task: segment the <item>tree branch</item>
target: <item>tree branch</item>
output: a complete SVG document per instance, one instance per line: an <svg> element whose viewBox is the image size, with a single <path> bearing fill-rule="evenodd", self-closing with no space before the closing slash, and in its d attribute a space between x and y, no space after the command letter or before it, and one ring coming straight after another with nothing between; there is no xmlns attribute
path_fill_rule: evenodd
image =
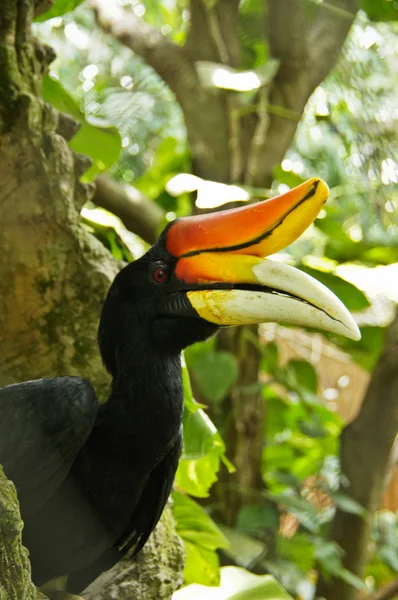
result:
<svg viewBox="0 0 398 600"><path fill-rule="evenodd" d="M342 10L329 10L325 1L314 8L314 13L310 19L304 10L305 1L301 0L269 0L268 25L268 37L272 56L280 61L280 66L269 92L269 104L284 109L286 116L269 111L270 116L266 133L262 138L262 145L252 149L251 153L261 157L262 161L257 161L258 166L249 164L247 183L257 187L269 187L272 181L274 167L281 162L291 143L306 103L316 87L321 83L335 63L351 25L359 8L359 0L336 0L334 6ZM260 119L258 126L264 126Z"/></svg>
<svg viewBox="0 0 398 600"><path fill-rule="evenodd" d="M176 94L182 76L181 69L186 70L187 66L191 71L194 67L187 62L182 49L171 41L159 31L115 3L104 0L89 0L89 5L94 11L98 23L103 30L111 34L122 43L144 59L156 71Z"/></svg>
<svg viewBox="0 0 398 600"><path fill-rule="evenodd" d="M93 200L97 205L111 212L120 218L128 230L138 235L145 241L152 245L156 240L165 214L161 207L160 207L135 188L131 186L124 186L112 180L108 177L99 175L96 180L96 189Z"/></svg>
<svg viewBox="0 0 398 600"><path fill-rule="evenodd" d="M385 347L373 373L359 414L353 422L344 428L341 437L341 468L349 482L349 488L343 490L367 510L367 519L340 511L336 512L331 531L331 539L339 544L344 553L344 567L361 577L367 555L367 544L373 516L378 507L389 462L389 457L398 429L398 373L397 369L398 359L398 313L387 332ZM321 583L319 595L331 600L354 600L356 590L341 579Z"/></svg>
<svg viewBox="0 0 398 600"><path fill-rule="evenodd" d="M308 33L308 44L310 59L312 64L317 64L317 68L314 70L312 84L315 87L320 84L335 64L339 56L341 48L359 9L360 4L358 0L333 0L333 2L324 1L316 6L316 14Z"/></svg>
<svg viewBox="0 0 398 600"><path fill-rule="evenodd" d="M398 594L398 578L387 584L377 591L365 597L363 600L393 600Z"/></svg>

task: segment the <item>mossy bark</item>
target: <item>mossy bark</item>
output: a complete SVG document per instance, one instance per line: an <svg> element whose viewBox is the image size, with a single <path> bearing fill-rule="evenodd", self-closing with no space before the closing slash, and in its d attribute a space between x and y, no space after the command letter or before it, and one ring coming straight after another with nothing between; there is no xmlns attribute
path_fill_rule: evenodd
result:
<svg viewBox="0 0 398 600"><path fill-rule="evenodd" d="M32 583L30 575L30 565L27 551L22 544L22 524L19 513L19 507L15 488L11 482L7 480L1 467L0 468L0 585L0 600L44 600L45 596L41 595Z"/></svg>
<svg viewBox="0 0 398 600"><path fill-rule="evenodd" d="M73 122L44 103L41 97L42 76L54 56L52 50L37 43L31 35L34 0L1 0L0 5L0 349L0 386L25 380L60 375L79 375L91 379L100 398L105 398L109 385L109 378L102 365L97 345L97 329L101 306L110 283L120 266L100 244L79 226L80 208L92 193L92 186L80 184L80 177L89 164L86 158L74 155L66 142L78 130ZM21 524L15 493L3 476L0 483L0 600L29 600L38 597L31 582L27 554L21 546ZM172 591L180 582L182 566L182 553L175 550L181 547L170 520L165 520L160 528L167 533L167 543L157 546L152 543L133 571L137 593L134 597L158 600L170 598ZM151 581L141 585L141 575L149 572ZM166 576L171 581L169 586L161 587ZM170 565L165 576L166 563Z"/></svg>

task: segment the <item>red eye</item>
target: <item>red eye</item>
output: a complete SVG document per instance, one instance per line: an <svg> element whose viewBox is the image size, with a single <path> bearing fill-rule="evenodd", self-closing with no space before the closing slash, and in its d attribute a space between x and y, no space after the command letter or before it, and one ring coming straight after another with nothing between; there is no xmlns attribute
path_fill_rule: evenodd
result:
<svg viewBox="0 0 398 600"><path fill-rule="evenodd" d="M161 284L166 282L168 278L168 271L165 267L161 267L159 266L154 269L152 274L153 280L157 283Z"/></svg>

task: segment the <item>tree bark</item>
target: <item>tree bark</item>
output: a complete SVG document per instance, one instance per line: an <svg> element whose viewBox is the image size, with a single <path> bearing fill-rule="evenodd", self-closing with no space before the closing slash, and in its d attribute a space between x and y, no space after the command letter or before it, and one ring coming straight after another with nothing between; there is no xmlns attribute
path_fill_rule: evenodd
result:
<svg viewBox="0 0 398 600"><path fill-rule="evenodd" d="M397 597L398 593L398 577L391 582L385 585L377 591L365 597L363 600L392 600Z"/></svg>
<svg viewBox="0 0 398 600"><path fill-rule="evenodd" d="M39 593L31 581L30 565L27 551L22 544L22 522L20 518L18 501L15 489L12 483L7 480L0 466L0 538L1 542L0 551L0 600L45 600L45 596Z"/></svg>
<svg viewBox="0 0 398 600"><path fill-rule="evenodd" d="M55 55L50 49L39 44L32 38L31 29L34 7L33 0L3 0L0 4L0 318L0 386L29 379L66 375L79 375L92 380L100 399L108 394L109 378L102 365L97 345L97 331L100 312L109 285L120 266L97 240L84 231L79 224L79 210L92 193L92 186L80 184L79 178L87 167L87 159L73 154L66 142L76 130L67 119L42 101L40 94L42 75ZM20 545L21 522L12 489L2 477L0 487L1 498L0 523L0 578L3 589L1 599L26 600L34 597L26 555ZM170 598L172 590L179 586L183 559L178 539L169 520L162 526L171 546L161 546L161 552L152 544L146 554L146 560L138 562L135 570L141 581L145 573L149 573L154 587L136 585L137 597L156 600ZM168 586L163 585L165 572L169 582Z"/></svg>
<svg viewBox="0 0 398 600"><path fill-rule="evenodd" d="M368 551L367 547L373 516L378 507L389 462L389 457L398 429L398 313L387 333L385 347L373 373L359 414L353 422L345 427L341 435L341 468L349 483L349 487L342 489L367 510L367 517L363 518L337 510L334 520L330 536L344 551L343 566L358 576L362 576ZM357 591L343 580L335 579L330 582L320 582L319 595L329 600L354 600Z"/></svg>
<svg viewBox="0 0 398 600"><path fill-rule="evenodd" d="M149 244L153 244L156 240L160 232L160 228L165 216L163 209L137 189L129 185L124 186L103 175L99 175L96 180L96 187L93 200L97 205L111 212L119 217L124 224L126 228L139 236Z"/></svg>

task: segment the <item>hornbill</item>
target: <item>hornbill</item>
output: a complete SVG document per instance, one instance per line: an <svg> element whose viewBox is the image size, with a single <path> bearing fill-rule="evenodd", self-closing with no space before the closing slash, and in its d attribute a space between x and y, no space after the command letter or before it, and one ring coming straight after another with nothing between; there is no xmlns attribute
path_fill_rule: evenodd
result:
<svg viewBox="0 0 398 600"><path fill-rule="evenodd" d="M108 292L101 314L98 337L102 359L112 378L109 400L99 405L91 382L78 377L57 377L10 385L0 390L0 461L7 475L16 485L24 524L23 541L30 553L33 580L38 587L51 579L68 574L68 591L77 593L114 564L129 550L138 553L157 524L170 492L181 451L182 435L183 394L180 355L183 348L212 336L220 327L275 321L324 329L357 340L360 336L355 321L340 301L325 287L298 269L264 258L290 244L314 221L329 194L324 181L314 178L281 196L255 204L215 213L178 219L167 226L154 246L142 257L122 269L115 278Z"/></svg>

